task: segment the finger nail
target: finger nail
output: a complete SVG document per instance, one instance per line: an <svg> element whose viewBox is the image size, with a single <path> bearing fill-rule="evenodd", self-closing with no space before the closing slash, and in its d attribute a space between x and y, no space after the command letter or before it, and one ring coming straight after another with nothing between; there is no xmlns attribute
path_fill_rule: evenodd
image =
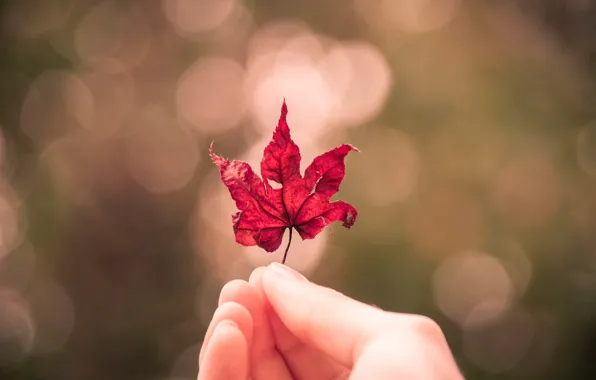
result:
<svg viewBox="0 0 596 380"><path fill-rule="evenodd" d="M275 274L287 279L297 281L308 281L303 275L287 266L276 262L269 264L270 271Z"/></svg>
<svg viewBox="0 0 596 380"><path fill-rule="evenodd" d="M216 325L215 329L214 329L212 338L217 337L218 333L226 329L232 328L239 329L238 325L234 322L230 320L224 320L222 321Z"/></svg>

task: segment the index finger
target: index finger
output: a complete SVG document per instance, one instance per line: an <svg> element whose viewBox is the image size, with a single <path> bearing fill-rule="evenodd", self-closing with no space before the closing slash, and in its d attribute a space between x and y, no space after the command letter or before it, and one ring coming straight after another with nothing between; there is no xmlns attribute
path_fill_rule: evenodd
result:
<svg viewBox="0 0 596 380"><path fill-rule="evenodd" d="M311 283L298 273L284 265L273 263L264 271L262 281L263 289L272 307L288 329L302 341L322 351L343 365L350 367L355 363L363 348L371 338L381 333L388 325L388 319L387 314L376 308L354 300L328 288Z"/></svg>

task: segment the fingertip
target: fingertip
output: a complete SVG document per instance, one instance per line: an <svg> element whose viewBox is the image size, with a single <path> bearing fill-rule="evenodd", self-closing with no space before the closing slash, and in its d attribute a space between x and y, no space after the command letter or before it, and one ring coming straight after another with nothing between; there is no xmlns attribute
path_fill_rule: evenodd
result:
<svg viewBox="0 0 596 380"><path fill-rule="evenodd" d="M220 295L220 303L221 307L231 302L241 304L250 314L252 318L253 330L253 336L249 346L249 356L251 359L251 371L254 378L274 378L283 380L292 378L287 371L286 365L276 348L276 344L273 338L269 320L266 313L268 308L268 304L265 299L260 283L264 267L259 267L254 270L250 277L249 282L238 280L231 281L224 286Z"/></svg>
<svg viewBox="0 0 596 380"><path fill-rule="evenodd" d="M290 332L303 342L310 345L327 354L342 365L349 366L353 364L354 352L358 352L364 343L373 335L384 330L376 324L385 319L383 312L348 297L333 289L317 285L306 280L296 272L272 265L265 270L262 276L262 288L271 308Z"/></svg>
<svg viewBox="0 0 596 380"><path fill-rule="evenodd" d="M233 302L226 302L219 307L214 314L213 320L219 322L219 321L228 320L236 324L241 331L246 335L247 339L250 339L252 335L253 322L251 314L244 306L239 303Z"/></svg>
<svg viewBox="0 0 596 380"><path fill-rule="evenodd" d="M236 338L241 337L245 339L243 340L247 343L245 331L242 331L238 325L234 321L230 320L224 320L217 324L217 325L214 329L212 339L222 339L227 341L232 340L239 340Z"/></svg>
<svg viewBox="0 0 596 380"><path fill-rule="evenodd" d="M222 320L214 328L211 341L206 348L205 358L203 362L199 361L199 380L216 379L227 380L247 378L249 370L249 361L248 357L249 347L249 341L246 336L238 324L231 320ZM234 361L229 359L234 357Z"/></svg>
<svg viewBox="0 0 596 380"><path fill-rule="evenodd" d="M308 281L303 275L284 265L277 263L273 263L268 266L263 268L258 274L259 278L257 279L264 295L272 305L280 302L285 303L289 297L296 297L308 289L312 290L313 284Z"/></svg>
<svg viewBox="0 0 596 380"><path fill-rule="evenodd" d="M258 277L256 280L258 284L262 290L264 295L268 296L268 288L275 288L276 280L277 275L268 268L270 267L265 267L258 273Z"/></svg>
<svg viewBox="0 0 596 380"><path fill-rule="evenodd" d="M239 294L244 293L244 289L250 285L246 281L237 279L235 279L225 284L221 290L218 305L221 305L226 302L238 302L235 300L241 299L241 297L238 297Z"/></svg>
<svg viewBox="0 0 596 380"><path fill-rule="evenodd" d="M264 270L265 272L266 267L262 266L254 269L249 278L249 284L253 285L258 287L260 284L263 276Z"/></svg>
<svg viewBox="0 0 596 380"><path fill-rule="evenodd" d="M226 284L223 288L220 295L219 304L220 306L228 303L236 303L241 305L250 313L253 320L253 325L255 322L255 318L258 317L259 310L263 308L263 299L260 293L256 288L245 281L239 280L235 280Z"/></svg>
<svg viewBox="0 0 596 380"><path fill-rule="evenodd" d="M247 309L239 303L231 302L227 302L218 307L214 314L211 322L207 330L199 356L199 363L202 363L205 352L213 336L215 328L224 321L229 321L235 324L245 337L248 343L250 344L253 334L253 320L251 315Z"/></svg>

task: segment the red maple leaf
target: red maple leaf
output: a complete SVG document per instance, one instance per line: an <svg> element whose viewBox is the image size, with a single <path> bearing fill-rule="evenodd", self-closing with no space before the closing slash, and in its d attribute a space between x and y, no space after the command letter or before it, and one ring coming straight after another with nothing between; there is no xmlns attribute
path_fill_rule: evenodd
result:
<svg viewBox="0 0 596 380"><path fill-rule="evenodd" d="M286 121L287 107L284 99L279 121L269 145L265 149L261 164L262 180L252 169L248 163L240 161L230 161L213 153L213 143L210 148L210 157L219 168L222 181L228 188L239 210L232 217L236 241L245 246L258 246L269 252L275 251L280 245L286 228L290 230L289 241L281 263L285 263L292 236L292 232L295 228L302 239L312 239L330 223L336 221L342 221L344 227L349 229L355 222L358 212L353 206L341 201L330 202L330 198L337 192L345 173L344 159L349 152L359 150L351 145L344 144L315 158L302 177L300 170L301 155L298 147L291 138L289 128ZM280 183L281 188L273 188L268 181Z"/></svg>

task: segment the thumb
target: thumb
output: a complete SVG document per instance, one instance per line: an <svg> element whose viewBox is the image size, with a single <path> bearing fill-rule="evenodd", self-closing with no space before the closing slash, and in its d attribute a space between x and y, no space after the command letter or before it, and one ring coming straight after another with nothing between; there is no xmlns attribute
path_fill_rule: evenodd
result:
<svg viewBox="0 0 596 380"><path fill-rule="evenodd" d="M264 292L273 309L287 328L304 343L316 348L346 366L352 366L359 356L363 348L370 339L379 334L389 323L388 314L372 306L367 305L347 297L336 291L311 283L299 273L284 265L273 263L263 271L261 284Z"/></svg>

